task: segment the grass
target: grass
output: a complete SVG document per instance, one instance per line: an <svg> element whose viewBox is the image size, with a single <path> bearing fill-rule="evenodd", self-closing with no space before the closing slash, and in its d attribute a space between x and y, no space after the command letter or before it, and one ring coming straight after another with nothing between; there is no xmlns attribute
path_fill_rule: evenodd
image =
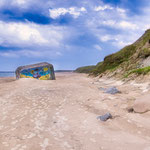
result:
<svg viewBox="0 0 150 150"><path fill-rule="evenodd" d="M150 29L146 31L144 36L143 37L143 44L144 46L149 39L150 41Z"/></svg>
<svg viewBox="0 0 150 150"><path fill-rule="evenodd" d="M93 64L92 66L88 66L80 67L75 70L75 72L80 73L91 73L92 70L96 68L95 67Z"/></svg>
<svg viewBox="0 0 150 150"><path fill-rule="evenodd" d="M92 73L96 75L99 74L100 74L108 70L114 70L122 63L129 60L130 57L134 54L136 50L136 46L132 45L128 45L130 46L127 46L118 52L114 54L109 55L105 57L103 62L97 64L95 68L92 72Z"/></svg>
<svg viewBox="0 0 150 150"><path fill-rule="evenodd" d="M150 29L148 29L143 35L142 37L138 39L136 45L139 47L141 47L145 45L150 39Z"/></svg>
<svg viewBox="0 0 150 150"><path fill-rule="evenodd" d="M150 72L150 66L147 67L135 69L130 71L126 74L125 75L124 77L126 78L131 74L144 75L145 75Z"/></svg>

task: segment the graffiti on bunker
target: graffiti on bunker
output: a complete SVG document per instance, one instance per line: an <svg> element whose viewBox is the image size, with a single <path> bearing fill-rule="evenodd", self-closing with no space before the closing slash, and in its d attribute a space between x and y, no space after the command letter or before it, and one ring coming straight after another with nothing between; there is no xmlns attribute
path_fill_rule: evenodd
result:
<svg viewBox="0 0 150 150"><path fill-rule="evenodd" d="M46 80L50 79L51 72L49 68L47 67L37 67L35 68L25 69L20 72L20 78L35 78L41 80Z"/></svg>
<svg viewBox="0 0 150 150"><path fill-rule="evenodd" d="M20 66L16 69L15 74L16 72L16 79L23 78L32 78L42 80L55 80L55 74L53 65L46 62L42 62L42 63L33 64L24 66Z"/></svg>

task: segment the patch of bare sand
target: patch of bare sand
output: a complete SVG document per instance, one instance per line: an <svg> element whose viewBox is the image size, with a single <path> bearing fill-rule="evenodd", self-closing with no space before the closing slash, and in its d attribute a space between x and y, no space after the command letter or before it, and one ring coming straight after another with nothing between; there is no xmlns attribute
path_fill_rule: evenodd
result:
<svg viewBox="0 0 150 150"><path fill-rule="evenodd" d="M8 82L2 81L0 85L0 150L104 150L150 150L150 113L148 112L144 114L128 113L126 109L134 104L135 99L141 95L149 92L148 82L146 87L141 84L130 82L126 83L119 81L104 78L100 79L87 77L88 75L71 73L58 73L56 76L57 80L53 81L51 80L47 81L43 81L31 79L21 79L16 81ZM115 86L123 93L113 95L107 94L98 88L102 87L105 88ZM96 117L105 113L110 112L115 118L106 122L102 122L96 119Z"/></svg>

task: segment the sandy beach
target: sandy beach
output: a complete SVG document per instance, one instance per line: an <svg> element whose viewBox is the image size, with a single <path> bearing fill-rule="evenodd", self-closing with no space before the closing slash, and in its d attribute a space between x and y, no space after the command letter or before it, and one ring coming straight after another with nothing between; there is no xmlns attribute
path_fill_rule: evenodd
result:
<svg viewBox="0 0 150 150"><path fill-rule="evenodd" d="M22 79L16 81L14 78L0 78L0 150L150 150L150 112L140 114L138 113L130 113L126 110L132 106L136 98L137 98L150 92L150 87L148 82L142 83L137 83L134 81L126 82L111 79L101 78L92 78L84 74L70 73L56 73L56 80L50 80ZM119 93L114 95L106 93L99 89L104 88L113 87L114 85L122 93ZM97 119L97 116L104 114L108 112L112 114L113 118L103 122Z"/></svg>

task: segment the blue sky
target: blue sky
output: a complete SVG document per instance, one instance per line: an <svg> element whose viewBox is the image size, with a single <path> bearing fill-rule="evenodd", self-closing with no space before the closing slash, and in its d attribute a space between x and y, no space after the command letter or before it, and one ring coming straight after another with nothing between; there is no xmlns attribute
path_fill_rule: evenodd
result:
<svg viewBox="0 0 150 150"><path fill-rule="evenodd" d="M18 66L23 65L46 61L53 64L56 69L74 69L81 66L97 64L97 62L102 61L105 56L119 50L123 47L130 44L139 38L146 30L150 28L150 0L6 0L0 0L0 70L6 71L11 70L15 70Z"/></svg>

